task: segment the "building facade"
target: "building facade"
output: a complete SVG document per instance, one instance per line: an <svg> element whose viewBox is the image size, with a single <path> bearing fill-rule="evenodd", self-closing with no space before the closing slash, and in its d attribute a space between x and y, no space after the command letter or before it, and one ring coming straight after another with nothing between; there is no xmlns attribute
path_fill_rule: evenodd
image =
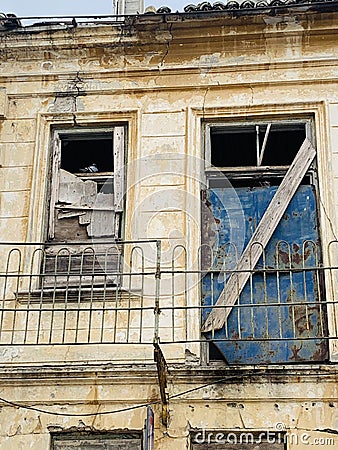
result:
<svg viewBox="0 0 338 450"><path fill-rule="evenodd" d="M193 4L174 14L164 7L154 13L129 15L88 19L68 18L23 26L20 20L9 15L0 18L0 168L1 298L0 321L0 446L2 450L23 449L225 449L262 450L334 448L338 445L337 237L338 169L337 2L274 2Z"/></svg>

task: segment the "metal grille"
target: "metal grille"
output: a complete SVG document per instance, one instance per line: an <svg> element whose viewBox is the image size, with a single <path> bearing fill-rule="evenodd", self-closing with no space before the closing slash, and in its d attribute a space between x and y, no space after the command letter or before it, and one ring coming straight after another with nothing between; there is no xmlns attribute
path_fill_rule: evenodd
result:
<svg viewBox="0 0 338 450"><path fill-rule="evenodd" d="M42 345L104 343L115 344L136 344L200 342L208 339L217 344L222 343L225 354L245 343L273 342L282 343L288 342L297 343L313 342L318 351L317 360L325 360L327 340L337 337L336 317L337 268L335 258L338 247L338 241L330 242L326 254L327 266L316 257L317 249L314 243L304 242L303 255L311 248L312 257L294 258L291 248L280 242L276 246L277 264L272 268L268 266L264 254L257 267L251 268L248 283L234 306L215 306L228 275L236 272L235 250L231 244L222 257L232 259L232 269L199 267L199 258L191 259L183 245L176 245L169 255L161 251L161 241L149 241L82 244L69 244L51 249L41 244L1 244L1 260L0 345ZM231 308L231 313L222 329L203 334L200 327L212 308ZM188 261L195 261L188 267ZM308 359L314 358L309 352Z"/></svg>

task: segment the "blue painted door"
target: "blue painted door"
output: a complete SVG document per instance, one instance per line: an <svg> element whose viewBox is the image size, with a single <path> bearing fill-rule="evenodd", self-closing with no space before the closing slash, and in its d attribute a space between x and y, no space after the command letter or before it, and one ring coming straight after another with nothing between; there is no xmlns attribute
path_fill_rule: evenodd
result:
<svg viewBox="0 0 338 450"><path fill-rule="evenodd" d="M205 335L215 344L229 364L265 364L320 361L327 359L326 324L325 304L323 302L322 274L318 266L320 262L320 252L316 200L313 186L301 185L294 196L248 281L222 329ZM202 290L203 320L206 318L222 291L230 270L235 268L239 257L238 250L231 241L234 235L234 221L230 218L233 213L223 206L229 203L228 198L234 195L233 188L216 188L205 191L205 207L209 210L211 219L204 223L205 236L213 236L209 243L212 251L211 269L202 279ZM232 206L242 218L241 230L235 230L235 234L242 233L242 245L245 247L262 217L279 186L235 188L236 200Z"/></svg>

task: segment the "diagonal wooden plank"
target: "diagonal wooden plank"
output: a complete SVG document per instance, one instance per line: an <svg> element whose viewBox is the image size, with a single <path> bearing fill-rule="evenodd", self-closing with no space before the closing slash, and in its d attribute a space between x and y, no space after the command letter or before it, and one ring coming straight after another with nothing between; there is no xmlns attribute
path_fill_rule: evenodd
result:
<svg viewBox="0 0 338 450"><path fill-rule="evenodd" d="M316 152L310 141L305 139L288 171L287 172L251 238L243 252L237 264L235 271L230 276L216 303L217 307L212 309L202 328L202 332L206 332L222 328L232 308L242 291L250 276L250 272L256 265L285 211L311 164L315 156Z"/></svg>

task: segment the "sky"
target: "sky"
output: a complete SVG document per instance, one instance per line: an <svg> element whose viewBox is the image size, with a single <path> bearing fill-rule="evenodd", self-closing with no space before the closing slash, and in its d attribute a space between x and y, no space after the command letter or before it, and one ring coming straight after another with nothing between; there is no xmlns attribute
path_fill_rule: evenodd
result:
<svg viewBox="0 0 338 450"><path fill-rule="evenodd" d="M39 16L62 15L78 15L113 14L113 0L43 0L0 0L0 12L5 13L13 13L19 16ZM145 6L152 5L158 8L161 6L169 6L173 11L182 10L185 5L189 3L194 3L194 1L172 0L144 0Z"/></svg>

